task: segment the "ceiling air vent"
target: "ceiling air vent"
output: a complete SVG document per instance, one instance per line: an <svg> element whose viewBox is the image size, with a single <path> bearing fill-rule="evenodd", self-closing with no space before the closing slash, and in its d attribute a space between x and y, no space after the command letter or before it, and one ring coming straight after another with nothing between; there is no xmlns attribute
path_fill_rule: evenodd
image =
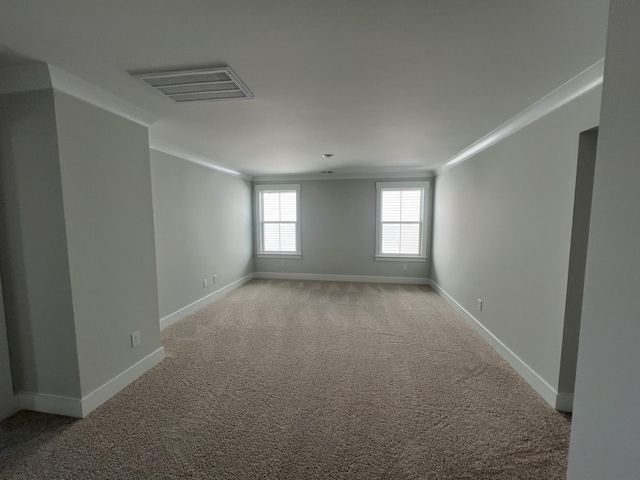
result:
<svg viewBox="0 0 640 480"><path fill-rule="evenodd" d="M150 86L177 103L201 102L242 99L250 99L255 97L228 66L219 68L185 71L178 71L159 73L139 74L133 75L141 79Z"/></svg>

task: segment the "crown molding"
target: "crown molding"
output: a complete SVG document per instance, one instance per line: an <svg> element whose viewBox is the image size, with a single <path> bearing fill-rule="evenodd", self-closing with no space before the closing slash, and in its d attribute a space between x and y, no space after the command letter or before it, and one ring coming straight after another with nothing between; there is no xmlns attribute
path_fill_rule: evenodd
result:
<svg viewBox="0 0 640 480"><path fill-rule="evenodd" d="M154 150L209 168L231 176L237 177L251 181L253 177L242 172L234 170L227 166L214 161L206 157L190 152L187 150L166 141L150 135L149 138L149 147Z"/></svg>
<svg viewBox="0 0 640 480"><path fill-rule="evenodd" d="M30 64L3 69L0 70L0 94L14 93L39 90L52 88L51 78L49 72L47 64L39 62Z"/></svg>
<svg viewBox="0 0 640 480"><path fill-rule="evenodd" d="M54 89L67 94L122 117L144 126L149 127L159 119L146 111L94 85L52 65L48 65L49 74L51 79L51 85Z"/></svg>
<svg viewBox="0 0 640 480"><path fill-rule="evenodd" d="M604 58L597 62L556 89L495 129L457 154L436 170L436 174L438 175L471 158L482 151L496 144L539 119L589 91L601 85L603 81Z"/></svg>
<svg viewBox="0 0 640 480"><path fill-rule="evenodd" d="M158 120L154 115L118 97L55 66L41 62L31 64L15 67L0 70L0 94L13 93L47 89L53 89L67 94L110 112L144 126L149 127Z"/></svg>
<svg viewBox="0 0 640 480"><path fill-rule="evenodd" d="M391 179L419 179L432 178L435 173L431 170L410 170L376 171L374 170L364 171L350 172L332 174L308 173L281 175L276 174L272 175L257 175L253 177L253 181L260 182L285 181L326 180L347 180L370 179L380 180Z"/></svg>

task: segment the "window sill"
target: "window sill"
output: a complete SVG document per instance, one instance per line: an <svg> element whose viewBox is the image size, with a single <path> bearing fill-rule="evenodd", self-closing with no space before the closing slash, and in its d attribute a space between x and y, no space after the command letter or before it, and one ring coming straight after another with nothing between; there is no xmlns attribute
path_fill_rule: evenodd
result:
<svg viewBox="0 0 640 480"><path fill-rule="evenodd" d="M301 254L289 253L260 253L256 254L257 259L258 258L269 258L290 259L299 259L301 258Z"/></svg>
<svg viewBox="0 0 640 480"><path fill-rule="evenodd" d="M402 256L396 256L376 255L375 258L376 261L404 262L426 262L428 257Z"/></svg>

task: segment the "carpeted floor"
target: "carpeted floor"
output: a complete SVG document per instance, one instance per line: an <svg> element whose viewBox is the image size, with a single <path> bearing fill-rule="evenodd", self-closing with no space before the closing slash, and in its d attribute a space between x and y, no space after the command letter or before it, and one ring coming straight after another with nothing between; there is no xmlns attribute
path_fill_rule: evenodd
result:
<svg viewBox="0 0 640 480"><path fill-rule="evenodd" d="M143 479L147 478L268 479L564 479L569 433L569 418L553 410L427 286L255 280L162 332L168 358L82 421L24 411L0 423L0 478Z"/></svg>

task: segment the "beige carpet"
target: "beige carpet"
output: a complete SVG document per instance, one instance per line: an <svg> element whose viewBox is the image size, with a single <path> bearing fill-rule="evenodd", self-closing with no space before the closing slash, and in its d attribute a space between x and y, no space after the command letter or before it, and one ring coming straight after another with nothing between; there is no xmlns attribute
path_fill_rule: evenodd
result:
<svg viewBox="0 0 640 480"><path fill-rule="evenodd" d="M165 330L162 337L169 358L82 421L24 411L0 423L0 478L142 479L147 478L268 479L563 479L565 474L570 420L552 409L428 287L372 284L254 280L194 315Z"/></svg>

